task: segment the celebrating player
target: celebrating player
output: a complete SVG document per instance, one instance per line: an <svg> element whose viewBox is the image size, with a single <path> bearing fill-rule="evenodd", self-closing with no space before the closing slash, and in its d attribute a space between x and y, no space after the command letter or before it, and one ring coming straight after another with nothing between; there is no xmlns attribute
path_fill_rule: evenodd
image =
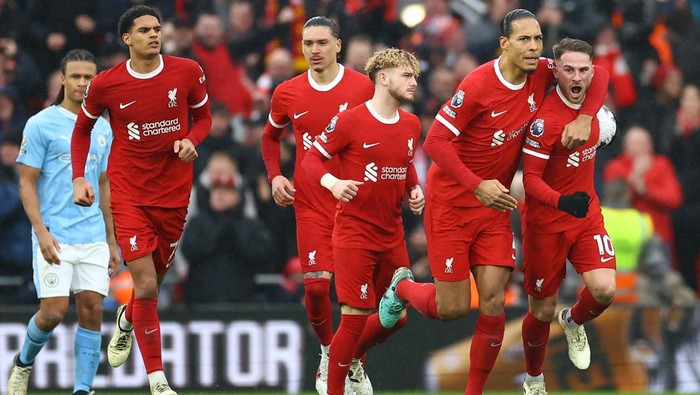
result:
<svg viewBox="0 0 700 395"><path fill-rule="evenodd" d="M295 211L298 251L304 275L304 303L309 321L320 342L321 350L321 359L316 378L316 388L319 394L325 394L328 370L328 351L333 336L332 307L329 291L334 265L331 242L336 201L332 195L304 173L301 164L317 133L321 132L333 116L340 112L354 107L370 99L374 88L369 79L362 74L346 68L336 61L341 48L338 28L335 23L326 17L317 16L307 20L302 32L302 49L309 66L308 72L286 81L276 88L273 95L269 117L262 137L262 151L275 202L281 206L293 205ZM293 183L280 173L280 138L284 129L291 121L296 141L296 157ZM338 173L339 161L335 159L326 163L331 172Z"/></svg>
<svg viewBox="0 0 700 395"><path fill-rule="evenodd" d="M304 169L311 178L330 191L339 202L337 207L333 232L333 249L338 297L341 308L341 323L331 343L327 394L332 395L343 394L344 379L353 366L359 366L359 358L368 348L385 340L402 325L389 329L382 328L377 314L370 315L377 306L378 299L389 284L394 271L410 273L401 215L401 202L408 191L411 210L416 214L421 214L424 204L424 197L412 162L420 134L420 122L416 116L400 109L400 103L413 101L419 72L418 62L413 55L399 49L389 48L376 53L369 59L365 68L376 87L372 99L333 118L322 134L317 137L303 162ZM339 156L341 168L338 178L321 162ZM371 395L373 391L371 386L354 390L354 394ZM348 376L351 381L358 378L353 374Z"/></svg>
<svg viewBox="0 0 700 395"><path fill-rule="evenodd" d="M552 70L555 66L554 60L541 58L543 36L538 21L532 13L522 8L507 13L502 22L499 41L502 52L499 58L481 66L465 77L453 98L442 106L427 135L424 148L434 162L429 170L426 185L426 211L424 220L428 246L428 256L435 285L424 285L396 277L380 304L380 317L385 327L393 326L406 301L427 317L451 321L469 312L471 297L469 273L473 273L479 296L479 313L471 348L466 394L481 394L500 350L505 327L504 290L514 265L515 257L509 211L516 208L516 200L507 193L520 160L523 141L528 126L554 79ZM593 117L602 105L607 91L608 74L605 70L596 68L596 74L587 99L573 122L567 126L562 136L562 144L568 148L584 144L588 139Z"/></svg>
<svg viewBox="0 0 700 395"><path fill-rule="evenodd" d="M583 324L600 315L612 302L615 292L616 263L613 246L605 228L599 200L594 190L594 165L600 133L599 123L593 121L591 135L587 143L572 150L563 146L560 142L563 126L575 118L586 96L593 77L593 47L584 41L564 38L553 49L557 64L554 72L558 81L557 90L546 98L531 125L524 145L524 183L526 194L523 218L524 285L529 297L529 310L522 324L522 333L526 365L526 377L523 385L525 394L546 394L542 369L551 322L554 318L558 289L566 273L566 259L570 260L577 272L582 275L585 286L574 306L560 311L558 320L567 338L569 357L578 369L587 369L590 363L590 351Z"/></svg>
<svg viewBox="0 0 700 395"><path fill-rule="evenodd" d="M160 322L156 310L159 288L173 260L184 225L193 177L193 162L197 157L196 147L206 136L212 123L203 71L195 61L161 54L161 28L159 15L152 7L140 5L129 8L119 19L119 36L129 49L130 59L98 74L90 83L75 127L71 150L73 174L74 203L88 207L94 202L93 185L83 176L92 127L104 110L108 111L114 137L107 173L110 181L111 201L117 240L134 281L134 291L129 303L118 308L114 334L108 346L108 360L114 368L124 363L129 355L134 331L144 361L152 394L171 395L177 394L169 386L162 367Z"/></svg>

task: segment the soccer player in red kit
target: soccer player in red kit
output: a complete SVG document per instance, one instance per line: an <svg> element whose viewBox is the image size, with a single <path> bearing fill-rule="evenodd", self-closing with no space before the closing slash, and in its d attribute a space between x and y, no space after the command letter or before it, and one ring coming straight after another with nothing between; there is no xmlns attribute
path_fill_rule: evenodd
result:
<svg viewBox="0 0 700 395"><path fill-rule="evenodd" d="M542 369L551 322L555 316L558 289L565 276L567 257L582 276L585 285L575 305L560 312L558 320L567 338L569 357L578 369L587 369L590 363L590 351L583 325L601 314L612 302L615 292L616 263L613 246L605 228L599 200L594 190L594 166L600 130L598 123L593 121L589 141L574 149L565 148L560 141L563 126L576 117L587 94L593 75L593 47L584 41L566 38L553 47L557 65L554 73L558 81L556 89L544 101L529 129L523 150L524 184L526 194L523 217L524 284L529 297L529 310L522 324L522 333L526 365L525 394L546 394Z"/></svg>
<svg viewBox="0 0 700 395"><path fill-rule="evenodd" d="M317 16L307 20L302 32L302 49L309 66L308 71L279 85L275 90L272 98L270 114L262 138L262 154L272 188L272 194L276 203L281 206L294 205L297 230L297 246L304 276L304 303L308 319L321 344L321 361L316 377L316 388L320 395L325 393L328 367L328 349L333 336L332 305L329 293L331 280L334 267L331 240L336 201L332 194L308 177L301 168L301 164L316 135L322 131L333 116L345 110L350 109L370 99L375 87L365 75L344 67L336 61L341 48L338 26L327 17ZM280 138L285 128L291 122L296 140L296 156L294 174L294 184L280 173ZM337 174L340 165L337 158L326 162L330 172Z"/></svg>
<svg viewBox="0 0 700 395"><path fill-rule="evenodd" d="M435 285L415 283L397 277L380 303L379 311L382 324L388 327L393 325L398 313L407 302L427 317L444 320L453 320L468 313L470 307L470 274L473 273L479 295L479 313L470 353L470 364L465 394L481 394L500 350L505 327L504 290L514 266L515 256L509 211L516 208L516 199L509 195L508 190L521 157L522 146L527 127L553 82L554 60L541 58L543 37L538 21L532 13L522 8L507 13L502 22L499 41L502 53L498 58L481 66L464 78L452 99L444 104L428 132L423 148L434 161L429 170L426 185L426 210L424 222L428 245L428 256ZM563 145L570 147L587 142L593 117L602 105L607 91L607 72L596 69L596 77L588 98L578 117L562 135Z"/></svg>
<svg viewBox="0 0 700 395"><path fill-rule="evenodd" d="M156 308L159 288L173 259L184 226L193 178L193 162L197 157L196 146L206 137L211 125L211 116L203 71L195 61L161 54L161 28L159 15L152 7L140 5L129 8L119 19L119 35L129 49L130 59L98 74L87 88L81 111L75 126L71 147L74 194L74 203L85 206L91 205L94 199L93 186L83 177L92 127L106 108L114 136L107 172L110 183L111 202L118 244L135 283L131 301L118 309L114 335L108 346L108 360L115 367L124 363L130 352L133 331L136 336L146 369L152 394L170 395L177 394L169 386L162 368L160 324Z"/></svg>
<svg viewBox="0 0 700 395"><path fill-rule="evenodd" d="M321 135L317 136L303 163L303 168L313 180L329 190L341 202L337 205L333 235L333 252L335 263L336 286L341 310L341 323L331 342L327 394L332 395L343 394L344 380L353 364L359 364L358 358L370 347L385 340L395 331L383 328L376 313L372 314L380 297L390 282L394 271L410 272L401 214L402 199L408 191L410 208L416 215L422 212L425 200L412 162L420 134L420 122L416 116L400 109L400 103L413 101L419 72L418 62L413 55L395 48L388 48L375 53L367 62L365 69L375 85L374 95L369 101L334 117ZM341 168L337 178L322 162L339 156ZM373 390L369 387L353 391L357 394L371 395Z"/></svg>

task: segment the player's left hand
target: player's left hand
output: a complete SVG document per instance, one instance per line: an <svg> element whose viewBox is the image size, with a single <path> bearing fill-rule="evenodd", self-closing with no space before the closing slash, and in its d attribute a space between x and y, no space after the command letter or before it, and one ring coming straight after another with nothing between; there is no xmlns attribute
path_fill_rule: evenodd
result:
<svg viewBox="0 0 700 395"><path fill-rule="evenodd" d="M561 143L565 148L570 149L583 145L588 141L591 133L591 125L592 117L584 114L580 114L574 120L565 126L561 138Z"/></svg>
<svg viewBox="0 0 700 395"><path fill-rule="evenodd" d="M414 215L420 215L423 211L425 204L425 198L422 190L420 186L416 185L411 189L408 202L409 202L409 206Z"/></svg>
<svg viewBox="0 0 700 395"><path fill-rule="evenodd" d="M184 139L175 141L173 146L174 150L174 153L178 154L179 159L187 163L193 162L198 156L198 154L194 145L189 139L185 138Z"/></svg>
<svg viewBox="0 0 700 395"><path fill-rule="evenodd" d="M117 245L113 243L109 243L109 248L110 258L108 268L108 273L110 277L114 277L119 271L121 265L122 259Z"/></svg>

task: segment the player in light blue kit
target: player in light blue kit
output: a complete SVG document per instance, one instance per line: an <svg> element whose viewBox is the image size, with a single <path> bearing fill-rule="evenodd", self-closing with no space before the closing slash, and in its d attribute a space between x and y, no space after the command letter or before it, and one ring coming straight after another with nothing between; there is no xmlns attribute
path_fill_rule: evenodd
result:
<svg viewBox="0 0 700 395"><path fill-rule="evenodd" d="M72 50L63 59L61 65L63 86L54 104L27 120L18 157L21 199L32 226L34 284L40 301L39 311L29 320L26 336L20 352L15 358L7 385L8 395L26 395L32 366L36 356L51 337L53 329L62 321L69 305L69 293L73 291L77 303L78 323L74 346L75 364L75 379L73 393L81 395L89 394L100 361L102 309L103 300L109 290L109 276L117 273L121 261L115 238L111 211L109 207L109 186L106 174L107 159L112 140L112 133L107 120L99 119L94 128L85 175L90 182L100 187L96 197L100 204L89 207L81 207L73 203L73 192L70 147L72 133L88 82L98 72L95 57L86 50Z"/></svg>

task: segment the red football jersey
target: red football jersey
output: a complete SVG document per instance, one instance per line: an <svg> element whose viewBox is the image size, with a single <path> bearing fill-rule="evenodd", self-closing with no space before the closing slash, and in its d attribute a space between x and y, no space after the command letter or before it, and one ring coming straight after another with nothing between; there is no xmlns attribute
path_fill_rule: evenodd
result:
<svg viewBox="0 0 700 395"><path fill-rule="evenodd" d="M105 109L109 111L110 124L114 134L114 139L109 159L107 174L110 181L112 204L126 203L138 206L173 207L187 207L192 186L193 164L183 162L173 150L174 142L188 136L189 110L204 106L208 100L204 73L197 63L189 59L162 55L160 66L149 74L139 74L130 67L130 60L117 65L100 73L90 81L82 107L83 114L92 119L97 119ZM195 145L201 142L190 138Z"/></svg>
<svg viewBox="0 0 700 395"><path fill-rule="evenodd" d="M316 136L321 133L335 115L346 110L351 109L372 98L374 91L374 86L367 76L339 65L340 69L338 75L332 83L325 85L319 85L313 80L309 71L284 82L275 89L271 103L271 108L268 120L278 130L283 128L291 122L296 142L296 152L294 174L295 200L294 207L297 216L304 215L304 210L325 213L329 219L333 218L337 201L330 192L309 178L302 168L301 164L306 152L311 146ZM271 178L279 174L279 158L273 158L272 163L265 163ZM325 163L331 173L338 174L339 164L337 158Z"/></svg>
<svg viewBox="0 0 700 395"><path fill-rule="evenodd" d="M552 85L554 80L553 71L555 60L542 58L535 72L529 75L523 83L516 85L509 83L501 74L499 68L499 59L488 62L473 71L463 79L452 99L444 104L436 116L432 129L437 126L446 128L456 136L451 143L460 160L469 170L482 179L497 179L505 186L509 188L520 159L523 139L528 125L542 101L548 88ZM472 191L444 172L438 165L440 158L432 158L435 162L430 167L426 183L428 196L445 204L468 207L481 205Z"/></svg>
<svg viewBox="0 0 700 395"><path fill-rule="evenodd" d="M401 212L402 203L406 190L406 181L410 172L416 172L412 163L420 135L421 127L417 116L401 110L391 119L383 118L373 110L368 102L353 109L340 114L333 118L324 132L315 139L313 148L329 159L335 156L339 158L341 169L339 173L330 172L341 179L349 179L364 182L359 188L358 194L349 202L338 202L333 235L333 244L338 247L385 251L398 247L403 242L404 236Z"/></svg>
<svg viewBox="0 0 700 395"><path fill-rule="evenodd" d="M580 191L586 192L591 198L587 218L601 215L600 204L594 188L594 166L600 130L598 121L594 120L591 125L591 134L586 144L570 150L563 147L561 143L561 136L564 126L576 118L581 106L567 101L557 86L557 90L547 97L529 128L523 150L524 179L526 196L523 212L523 217L527 228L533 227L541 233L556 233L580 226L586 219L577 218L556 208L560 196Z"/></svg>

